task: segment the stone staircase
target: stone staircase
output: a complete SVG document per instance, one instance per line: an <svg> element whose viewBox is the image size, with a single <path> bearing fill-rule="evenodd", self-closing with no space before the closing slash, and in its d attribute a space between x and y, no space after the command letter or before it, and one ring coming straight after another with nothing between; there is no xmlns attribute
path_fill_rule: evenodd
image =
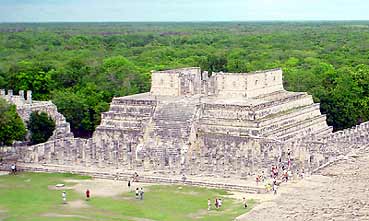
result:
<svg viewBox="0 0 369 221"><path fill-rule="evenodd" d="M49 140L53 140L68 137L73 137L73 134L70 129L70 125L66 120L64 116L58 112L56 112L56 113L53 117L55 121L56 125L56 127L52 136Z"/></svg>
<svg viewBox="0 0 369 221"><path fill-rule="evenodd" d="M174 103L163 103L158 105L153 117L152 121L154 126L151 133L152 137L156 137L163 140L169 140L173 143L187 143L190 135L192 122L194 116L197 108L196 104L192 103L172 102Z"/></svg>
<svg viewBox="0 0 369 221"><path fill-rule="evenodd" d="M326 124L326 117L321 114L319 104L314 104L311 96L305 93L295 93L280 91L258 97L258 99L263 99L262 103L254 105L244 104L234 104L222 107L218 105L208 104L211 108L205 109L200 117L199 124L202 131L206 133L220 133L238 136L256 136L277 139L282 141L286 140L293 139L311 134L318 133L317 136L322 136L332 131L332 128ZM209 114L206 112L214 113L215 108L219 110L217 114Z"/></svg>
<svg viewBox="0 0 369 221"><path fill-rule="evenodd" d="M145 101L138 101L118 98L114 98L111 104L109 111L102 114L102 120L100 125L98 126L97 130L107 128L111 128L127 130L142 130L143 124L141 123L148 122L153 113L155 108L156 102L151 100Z"/></svg>
<svg viewBox="0 0 369 221"><path fill-rule="evenodd" d="M292 124L288 124L277 129L264 134L264 136L273 138L278 139L283 141L288 139L306 136L308 134L314 134L316 130L317 131L328 127L326 123L326 119L324 115L320 115L305 119L303 121L299 121Z"/></svg>

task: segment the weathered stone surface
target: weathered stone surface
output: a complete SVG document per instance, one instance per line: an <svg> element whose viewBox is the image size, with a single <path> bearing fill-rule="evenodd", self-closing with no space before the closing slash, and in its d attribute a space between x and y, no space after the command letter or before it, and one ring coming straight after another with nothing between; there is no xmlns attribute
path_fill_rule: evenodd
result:
<svg viewBox="0 0 369 221"><path fill-rule="evenodd" d="M280 189L277 197L272 200L273 204L267 203L262 203L249 213L242 215L236 220L240 221L255 220L356 220L369 220L369 194L368 190L369 168L368 159L369 161L369 144L362 145L360 149L356 150L355 157L348 157L337 162L323 169L319 173L297 183L287 185Z"/></svg>
<svg viewBox="0 0 369 221"><path fill-rule="evenodd" d="M25 123L28 121L30 116L32 112L44 112L48 114L56 123L56 127L53 134L48 140L52 140L67 137L74 137L70 129L70 126L63 115L58 112L56 105L49 101L32 101L32 91L29 90L27 91L26 100L25 97L24 91L20 90L18 95L14 95L12 90L9 90L7 95L4 90L2 88L0 96L9 102L15 104L17 112L22 119Z"/></svg>
<svg viewBox="0 0 369 221"><path fill-rule="evenodd" d="M311 96L303 92L288 92L283 89L282 80L282 71L278 69L245 74L216 73L209 77L198 68L187 68L152 73L152 92L123 97L113 98L109 111L102 114L102 120L91 139L83 139L67 136L69 127L54 140L30 147L14 147L12 153L16 154L20 162L80 166L88 168L117 169L131 171L154 171L158 173L170 175L179 174L198 175L218 177L237 177L242 179L264 172L269 175L271 165L285 166L290 159L292 171L314 171L327 165L364 143L368 143L369 122L348 130L332 133L332 128L327 126L325 116L320 113L319 104L314 104ZM59 122L64 122L64 118L58 114L52 105L38 105L37 101L24 102L24 111L19 111L25 119L30 108L42 106L53 116L59 117ZM16 103L14 96L7 97ZM289 158L287 152L291 152Z"/></svg>

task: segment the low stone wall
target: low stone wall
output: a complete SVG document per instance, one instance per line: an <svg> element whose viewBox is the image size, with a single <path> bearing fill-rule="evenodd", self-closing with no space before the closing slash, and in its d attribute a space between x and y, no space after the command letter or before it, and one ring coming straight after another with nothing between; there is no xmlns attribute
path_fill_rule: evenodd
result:
<svg viewBox="0 0 369 221"><path fill-rule="evenodd" d="M207 180L212 180L213 177L203 177L203 181L201 181L197 178L186 177L185 181L180 176L160 176L145 174L140 174L139 178L139 182L148 183L155 183L183 185L187 185L221 189L229 190L238 191L246 193L265 193L266 189L261 185L257 187L240 182L239 184L226 182L226 180L222 181L213 180L214 181L206 181ZM132 178L132 172L123 172L112 170L103 171L99 170L93 170L90 168L76 168L65 166L42 165L36 164L27 164L21 163L17 164L18 170L22 171L35 172L58 173L69 173L90 176L95 178L116 180L127 181ZM8 171L11 165L4 164L0 164L0 170Z"/></svg>
<svg viewBox="0 0 369 221"><path fill-rule="evenodd" d="M58 112L56 105L49 101L32 101L32 91L27 91L27 95L25 99L24 91L20 90L18 95L14 95L12 90L9 90L7 94L4 89L0 89L0 96L9 102L16 105L17 112L24 122L27 123L32 112L45 112L55 121L56 127L52 135L49 140L59 139L57 138L73 137L73 134L70 129L70 124L66 120L64 116Z"/></svg>
<svg viewBox="0 0 369 221"><path fill-rule="evenodd" d="M252 99L242 98L224 98L206 94L199 94L202 89L198 87L199 93L194 94L183 91L183 96L163 96L147 93L113 99L108 112L102 114L101 124L97 127L91 139L74 138L70 131L69 125L51 102L38 102L20 95L16 99L12 92L7 95L2 91L2 95L17 104L18 113L26 120L32 111L45 111L56 120L57 128L52 139L45 143L32 146L15 146L2 154L27 164L41 164L82 167L81 173L89 168L97 168L96 175L101 176L117 176L113 174L106 174L100 170L110 171L118 170L145 172L162 172L167 183L178 181L171 176L179 176L183 174L191 176L196 175L237 179L254 177L263 173L268 176L272 165L285 166L290 163L290 168L293 172L302 171L312 171L346 154L360 144L368 143L369 126L368 122L354 128L331 134L331 128L327 126L325 116L320 113L319 104L314 104L311 96L303 92L290 92L283 90L268 92ZM151 176L144 179L155 179Z"/></svg>

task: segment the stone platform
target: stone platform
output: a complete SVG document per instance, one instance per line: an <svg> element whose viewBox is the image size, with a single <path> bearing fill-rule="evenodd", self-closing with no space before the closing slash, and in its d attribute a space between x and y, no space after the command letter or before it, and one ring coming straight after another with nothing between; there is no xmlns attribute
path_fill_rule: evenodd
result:
<svg viewBox="0 0 369 221"><path fill-rule="evenodd" d="M269 174L272 165L280 167L290 164L290 171L312 171L324 165L369 141L369 122L365 123L355 128L332 134L332 128L327 125L325 116L320 113L320 105L313 102L312 96L304 92L290 92L283 89L283 77L281 69L277 69L248 73L214 73L209 77L208 73L195 67L164 71L152 72L152 87L150 92L123 97L113 98L109 111L102 114L101 123L96 129L91 139L82 139L69 136L58 137L45 143L27 147L14 147L4 155L28 165L55 165L47 168L69 167L78 168L80 172L87 171L91 168L96 168L96 172L115 177L116 172L110 174L105 171L124 170L124 174L136 171L148 177L158 177L169 182L180 182L183 174L187 177L210 177L214 180L218 177L227 177L228 181L245 179L262 173Z"/></svg>
<svg viewBox="0 0 369 221"><path fill-rule="evenodd" d="M162 184L169 184L188 185L213 188L229 190L255 194L262 193L266 193L266 190L263 184L256 185L254 180L233 179L216 177L196 176L186 176L185 182L181 176L176 175L158 174L161 172L156 170L156 174L152 172L140 172L139 175L138 182ZM106 170L99 168L92 169L90 168L61 165L39 164L34 164L18 163L17 167L19 171L36 172L59 173L69 173L90 176L94 178L128 181L132 178L134 172L116 169ZM0 165L0 169L6 173L6 170L10 168L10 165L4 164Z"/></svg>

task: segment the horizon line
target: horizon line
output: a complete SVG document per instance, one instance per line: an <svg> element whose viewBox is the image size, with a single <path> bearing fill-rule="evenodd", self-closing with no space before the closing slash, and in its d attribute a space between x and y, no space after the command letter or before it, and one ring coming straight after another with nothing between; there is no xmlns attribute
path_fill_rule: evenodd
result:
<svg viewBox="0 0 369 221"><path fill-rule="evenodd" d="M215 23L219 22L224 23L245 22L243 23L262 22L287 22L285 23L292 22L369 22L369 19L353 19L349 20L345 19L320 19L322 20L314 19L307 19L285 20L281 19L283 20L198 20L176 21L169 20L165 21L141 21L137 20L133 21L77 21L79 20L73 21L0 21L0 24L18 24L51 23Z"/></svg>

